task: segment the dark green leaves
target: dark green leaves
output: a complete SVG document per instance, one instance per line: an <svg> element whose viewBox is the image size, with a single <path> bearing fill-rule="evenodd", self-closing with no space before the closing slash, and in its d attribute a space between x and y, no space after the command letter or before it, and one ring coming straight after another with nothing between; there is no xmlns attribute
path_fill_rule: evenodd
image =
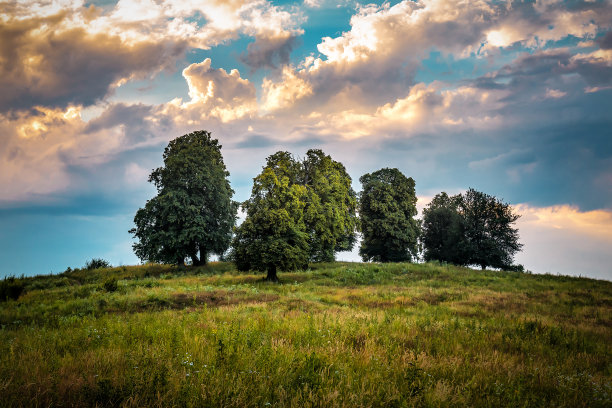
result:
<svg viewBox="0 0 612 408"><path fill-rule="evenodd" d="M148 180L155 184L159 194L146 203L145 207L138 210L134 220L137 227L129 231L139 240L133 247L137 256L144 261L182 264L187 256L195 264L204 263L210 253L222 254L229 246L237 206L231 199L233 193L228 180L229 174L226 170L217 140L211 138L210 133L205 131L197 131L172 140L163 152L164 166L154 170Z"/></svg>
<svg viewBox="0 0 612 408"><path fill-rule="evenodd" d="M470 188L464 195L458 195L450 197L445 193L438 194L424 211L422 240L424 248L424 256L426 260L438 260L461 265L477 265L483 268L490 266L498 268L510 268L515 253L519 251L522 246L518 241L518 230L511 226L520 217L513 213L511 207L494 197Z"/></svg>
<svg viewBox="0 0 612 408"><path fill-rule="evenodd" d="M419 229L418 221L414 218L417 214L415 188L415 181L411 178L407 178L397 169L384 168L373 173L364 175L360 178L363 188L360 199L361 231L363 235L363 239L359 253L364 261L392 262L409 261L417 258Z"/></svg>

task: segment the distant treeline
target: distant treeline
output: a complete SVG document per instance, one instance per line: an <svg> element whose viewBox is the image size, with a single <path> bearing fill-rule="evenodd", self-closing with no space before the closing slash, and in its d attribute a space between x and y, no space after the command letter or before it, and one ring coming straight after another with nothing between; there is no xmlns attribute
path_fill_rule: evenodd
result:
<svg viewBox="0 0 612 408"><path fill-rule="evenodd" d="M512 226L518 217L509 205L490 195L471 189L464 194L449 196L443 192L437 195L425 209L422 219L417 219L415 181L395 168L385 168L361 176L362 192L356 193L351 186L352 181L343 164L334 160L319 149L310 149L301 161L288 152L280 151L268 157L260 174L255 177L250 198L241 204L232 200L233 193L218 141L207 131L198 131L173 139L163 152L164 166L154 169L148 179L157 187L157 195L148 201L134 216L135 227L129 231L138 240L133 246L137 256L143 261L184 265L187 260L196 266L205 263L211 253L236 263L238 269L267 271L267 279L277 281L277 270L291 270L305 268L309 262L334 261L336 251L350 251L357 241L358 233L362 237L359 252L364 261L389 262L415 261L420 258L457 264L508 269L523 269L512 264L514 254L520 250L518 230ZM235 227L239 207L247 214L244 223Z"/></svg>

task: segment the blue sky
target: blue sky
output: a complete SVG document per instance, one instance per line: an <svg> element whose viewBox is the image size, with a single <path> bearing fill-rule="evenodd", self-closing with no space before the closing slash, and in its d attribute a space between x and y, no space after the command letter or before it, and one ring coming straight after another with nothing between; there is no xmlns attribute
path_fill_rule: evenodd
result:
<svg viewBox="0 0 612 408"><path fill-rule="evenodd" d="M197 129L207 129L220 140L237 201L248 199L252 181L268 155L283 149L302 156L310 148L320 148L345 165L358 192L360 175L385 167L395 167L415 179L420 208L441 191L457 193L473 187L511 203L522 216L517 225L525 248L515 259L531 270L612 279L612 46L612 5L611 1L465 2L439 0L360 3L353 1L176 1L132 0L89 2L62 0L54 3L22 1L1 6L0 90L0 276L46 273L82 266L91 257L102 257L118 265L139 263L131 249L130 230L134 213L155 191L146 181L151 170L160 165L163 149L170 139ZM356 251L338 256L357 261Z"/></svg>

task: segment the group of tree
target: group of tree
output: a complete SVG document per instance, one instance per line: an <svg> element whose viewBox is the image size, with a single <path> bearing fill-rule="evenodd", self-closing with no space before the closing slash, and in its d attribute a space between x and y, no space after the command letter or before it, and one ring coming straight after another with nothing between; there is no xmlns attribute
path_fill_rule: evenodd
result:
<svg viewBox="0 0 612 408"><path fill-rule="evenodd" d="M356 213L357 196L351 186L351 179L343 165L316 148L308 151L304 160L297 160L289 152L278 152L267 158L267 162L261 173L255 178L251 197L241 205L246 213L246 219L236 230L232 244L233 252L232 256L239 270L267 270L267 280L277 281L277 269L289 270L303 268L310 262L333 261L337 251L351 250L356 240L356 230L358 221Z"/></svg>
<svg viewBox="0 0 612 408"><path fill-rule="evenodd" d="M506 269L512 269L516 267L512 265L513 255L521 249L522 245L518 241L519 237L518 230L511 226L520 217L513 212L510 205L502 202L495 197L470 188L466 193L453 196L449 196L444 192L435 196L423 212L422 232L421 237L424 250L423 256L426 261L435 260L461 265L478 265L483 269L488 266Z"/></svg>
<svg viewBox="0 0 612 408"><path fill-rule="evenodd" d="M352 181L344 166L319 149L310 149L302 160L287 152L280 151L268 157L261 173L255 177L250 198L242 203L235 202L218 141L205 131L197 131L172 140L163 152L164 166L153 170L148 180L157 187L157 195L146 202L145 207L138 210L134 219L136 227L130 230L137 241L133 245L136 255L144 261L184 265L187 258L194 265L205 264L210 254L223 255L231 245L230 257L239 270L266 270L268 280L277 281L277 270L303 269L311 262L334 261L336 252L351 250L356 242L358 230L363 235L359 254L364 261L391 262L418 260L421 243L425 260L438 260L463 265L506 267L511 265L513 254L522 247L518 242L518 231L511 226L519 216L512 213L511 207L490 196L471 189L463 195L449 196L445 193L438 194L424 211L422 226L417 217L415 182L397 169L385 168L361 177L362 191L359 195L352 189ZM246 214L245 220L235 228L236 214L240 205Z"/></svg>

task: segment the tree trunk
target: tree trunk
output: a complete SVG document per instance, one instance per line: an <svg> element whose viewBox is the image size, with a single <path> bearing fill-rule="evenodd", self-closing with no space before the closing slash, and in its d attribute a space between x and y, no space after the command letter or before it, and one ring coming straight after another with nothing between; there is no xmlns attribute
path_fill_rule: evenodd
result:
<svg viewBox="0 0 612 408"><path fill-rule="evenodd" d="M199 266L201 265L201 261L200 260L197 256L195 252L190 255L190 256L192 260L192 265L195 266Z"/></svg>
<svg viewBox="0 0 612 408"><path fill-rule="evenodd" d="M485 270L486 266L487 265L481 264L481 270Z"/></svg>
<svg viewBox="0 0 612 408"><path fill-rule="evenodd" d="M177 265L182 267L186 265L185 264L184 258L180 258L180 256L177 261Z"/></svg>
<svg viewBox="0 0 612 408"><path fill-rule="evenodd" d="M207 264L208 259L208 255L206 251L204 249L200 248L199 253L200 251L200 256L199 265L201 265L202 266Z"/></svg>
<svg viewBox="0 0 612 408"><path fill-rule="evenodd" d="M269 265L267 271L267 275L265 280L267 281L274 282L278 282L277 272L276 265Z"/></svg>

